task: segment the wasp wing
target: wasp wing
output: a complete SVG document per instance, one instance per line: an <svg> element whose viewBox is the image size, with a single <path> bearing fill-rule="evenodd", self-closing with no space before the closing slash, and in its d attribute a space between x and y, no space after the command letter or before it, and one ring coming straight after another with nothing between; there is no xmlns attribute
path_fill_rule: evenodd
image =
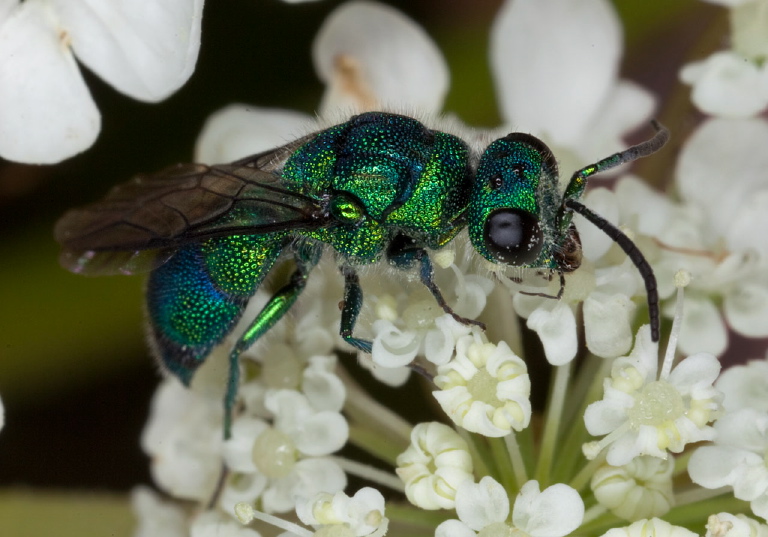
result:
<svg viewBox="0 0 768 537"><path fill-rule="evenodd" d="M129 273L151 270L168 260L180 245L212 237L240 234L255 234L294 229L315 229L330 224L330 218L322 201L288 189L277 171L268 171L274 152L257 155L228 165L180 164L151 175L142 175L115 187L99 202L67 212L55 226L55 239L64 247L61 263L71 271L92 274Z"/></svg>

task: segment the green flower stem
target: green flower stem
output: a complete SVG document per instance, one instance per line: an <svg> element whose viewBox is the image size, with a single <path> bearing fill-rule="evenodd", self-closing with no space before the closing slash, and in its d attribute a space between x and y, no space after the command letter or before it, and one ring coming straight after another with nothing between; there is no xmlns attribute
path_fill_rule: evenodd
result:
<svg viewBox="0 0 768 537"><path fill-rule="evenodd" d="M415 507L410 504L397 502L387 502L385 510L385 515L390 521L411 526L416 526L419 531L414 533L422 535L433 535L435 527L444 521L451 518L455 518L455 514L453 511L439 510L426 510ZM399 527L397 532L392 532L392 535L403 535Z"/></svg>
<svg viewBox="0 0 768 537"><path fill-rule="evenodd" d="M731 494L732 489L729 487L723 487L715 489L707 489L703 487L697 486L675 494L675 508L682 507L689 504L703 502L713 498L715 498Z"/></svg>
<svg viewBox="0 0 768 537"><path fill-rule="evenodd" d="M583 535L602 535L611 528L626 526L630 524L630 522L621 519L609 512L605 512L590 522L582 524L574 534Z"/></svg>
<svg viewBox="0 0 768 537"><path fill-rule="evenodd" d="M499 471L499 481L507 491L513 491L518 489L521 483L517 481L517 477L505 445L505 438L489 438L488 443L497 468ZM514 436L512 434L507 436Z"/></svg>
<svg viewBox="0 0 768 537"><path fill-rule="evenodd" d="M550 393L550 399L547 410L540 454L536 471L536 477L543 489L550 484L550 477L555 449L559 432L564 403L566 396L571 367L571 362L555 368L555 378Z"/></svg>
<svg viewBox="0 0 768 537"><path fill-rule="evenodd" d="M350 474L355 475L369 481L389 488L396 491L403 493L405 492L405 486L401 479L396 475L390 471L383 470L343 457L333 456L332 458L346 472Z"/></svg>
<svg viewBox="0 0 768 537"><path fill-rule="evenodd" d="M507 452L513 468L518 490L528 481L528 477L522 453L517 439L517 435L513 432L504 438L506 445Z"/></svg>
<svg viewBox="0 0 768 537"><path fill-rule="evenodd" d="M585 461L580 446L589 439L589 435L584 424L584 414L587 406L600 398L602 391L602 381L609 372L612 362L589 354L577 377L577 380L568 394L568 401L575 403L569 406L570 411L564 421L571 424L564 440L553 475L553 482L565 482L575 474L577 466Z"/></svg>
<svg viewBox="0 0 768 537"><path fill-rule="evenodd" d="M477 435L472 434L458 426L455 430L468 444L473 464L475 475L491 475L498 476L495 466L492 470L488 463L493 461L488 445L484 442L485 438Z"/></svg>
<svg viewBox="0 0 768 537"><path fill-rule="evenodd" d="M349 442L354 445L366 451L370 454L394 467L397 466L396 459L406 448L398 444L394 444L388 441L389 439L379 431L374 431L367 428L357 426L350 423L349 436Z"/></svg>
<svg viewBox="0 0 768 537"><path fill-rule="evenodd" d="M587 524L594 520L603 515L607 512L607 508L599 504L596 504L586 510L582 524L582 525Z"/></svg>
<svg viewBox="0 0 768 537"><path fill-rule="evenodd" d="M581 492L589 483L596 470L605 462L605 449L593 460L588 462L568 484L577 491Z"/></svg>
<svg viewBox="0 0 768 537"><path fill-rule="evenodd" d="M378 438L378 442L385 444L394 444L393 449L400 453L409 445L412 426L400 416L374 399L354 381L344 368L339 368L338 375L345 384L347 391L347 396L344 405L344 411L350 423L350 428L356 428L363 437L368 437L361 431L366 431ZM382 438L386 438L388 442L381 442Z"/></svg>
<svg viewBox="0 0 768 537"><path fill-rule="evenodd" d="M674 463L673 478L683 474L687 474L689 460L692 455L694 450L688 450L683 453L675 456Z"/></svg>
<svg viewBox="0 0 768 537"><path fill-rule="evenodd" d="M292 533L300 537L312 537L313 532L303 527L279 517L256 510L251 513L253 518L259 520L284 531Z"/></svg>
<svg viewBox="0 0 768 537"><path fill-rule="evenodd" d="M735 498L730 494L706 500L681 506L677 506L664 516L664 519L672 524L686 526L694 528L703 528L707 520L710 515L722 512L727 512L733 514L745 514L748 516L753 517L750 510L749 503Z"/></svg>

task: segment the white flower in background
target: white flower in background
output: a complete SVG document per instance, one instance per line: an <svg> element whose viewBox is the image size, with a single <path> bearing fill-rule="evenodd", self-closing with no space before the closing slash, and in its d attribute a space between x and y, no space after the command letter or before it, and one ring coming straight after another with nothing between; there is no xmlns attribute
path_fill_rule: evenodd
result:
<svg viewBox="0 0 768 537"><path fill-rule="evenodd" d="M697 534L683 527L673 525L659 518L639 520L626 527L620 528L612 528L601 536L603 537L697 537Z"/></svg>
<svg viewBox="0 0 768 537"><path fill-rule="evenodd" d="M199 48L203 0L170 0L159 3L152 0L117 0L106 2L79 0L5 0L0 7L0 157L16 161L45 164L58 162L91 147L100 130L100 114L82 78L77 62L81 63L119 91L138 100L152 102L163 100L185 83L194 70Z"/></svg>
<svg viewBox="0 0 768 537"><path fill-rule="evenodd" d="M740 118L756 116L768 108L768 65L765 60L768 55L768 0L722 0L713 2L730 8L731 38L732 49L713 53L708 58L684 66L680 73L682 81L693 86L691 100L702 112L720 117Z"/></svg>
<svg viewBox="0 0 768 537"><path fill-rule="evenodd" d="M169 502L162 501L156 493L146 486L138 486L131 491L131 506L138 524L132 537L185 537L189 535L187 515L180 507Z"/></svg>
<svg viewBox="0 0 768 537"><path fill-rule="evenodd" d="M322 493L309 500L301 500L297 502L296 509L297 516L302 523L313 526L317 529L326 526L343 526L351 531L351 536L362 537L374 534L379 535L386 531L388 521L384 515L385 509L384 498L380 492L370 487L366 487L359 490L351 497L341 492L334 494Z"/></svg>
<svg viewBox="0 0 768 537"><path fill-rule="evenodd" d="M662 248L668 267L673 261L692 274L692 280L686 299L687 313L680 336L681 349L685 352L705 350L719 355L727 347L727 332L725 322L735 331L747 337L768 337L768 244L765 240L768 228L768 155L763 149L768 143L768 122L762 119L737 120L713 119L703 123L686 142L681 152L676 169L676 181L681 197L686 203L689 223L672 227L678 234L671 237L671 246L681 248L690 255Z"/></svg>
<svg viewBox="0 0 768 537"><path fill-rule="evenodd" d="M154 482L165 491L176 497L190 500L207 501L214 492L221 469L221 455L223 420L221 397L211 397L184 387L178 380L169 378L163 381L153 397L150 418L142 434L141 447L151 458L151 470Z"/></svg>
<svg viewBox="0 0 768 537"><path fill-rule="evenodd" d="M601 441L585 444L584 448L588 458L592 459L604 448L608 449L606 461L613 466L623 466L642 454L666 459L668 450L679 454L688 443L714 439L714 431L708 423L716 418L721 408L721 393L712 386L720 370L720 364L714 356L702 353L684 359L671 369L671 361L674 357L674 342L670 342L673 350L667 352L662 370L658 372L658 344L651 342L649 326L645 325L638 332L634 349L628 357L620 358L613 363L610 378L605 378L603 399L588 406L584 415L584 421L589 433L596 436L607 435Z"/></svg>
<svg viewBox="0 0 768 537"><path fill-rule="evenodd" d="M707 531L704 537L768 537L768 526L762 524L742 514L735 515L723 512L716 515L711 515L708 519L706 527Z"/></svg>
<svg viewBox="0 0 768 537"><path fill-rule="evenodd" d="M418 423L413 429L411 435L411 443L407 450L398 456L396 472L405 484L406 496L412 504L427 510L454 508L456 491L460 484L467 480L472 480L472 462L467 443L451 428L438 422Z"/></svg>
<svg viewBox="0 0 768 537"><path fill-rule="evenodd" d="M674 458L663 459L647 456L641 456L620 467L604 464L596 470L591 480L591 487L599 504L605 507L618 517L631 521L665 515L674 505L672 475L674 468Z"/></svg>
<svg viewBox="0 0 768 537"><path fill-rule="evenodd" d="M578 493L567 485L555 484L540 492L538 481L529 481L523 485L515 501L510 525L507 520L510 509L510 502L504 487L490 477L483 477L479 483L468 481L461 485L456 494L456 510L459 520L449 520L440 524L435 531L435 537L471 537L478 534L497 537L519 533L532 537L563 537L574 531L582 522L584 515L584 504Z"/></svg>
<svg viewBox="0 0 768 537"><path fill-rule="evenodd" d="M498 344L489 343L483 335L476 331L471 335L461 337L456 344L456 354L450 362L439 367L434 381L439 390L432 393L452 421L466 430L491 437L505 436L513 430L520 431L528 426L531 416L530 393L530 381L525 362L510 350L508 345L503 341Z"/></svg>
<svg viewBox="0 0 768 537"><path fill-rule="evenodd" d="M714 425L717 435L714 445L700 447L692 455L688 465L689 474L695 483L710 489L726 486L732 486L736 498L750 502L752 512L768 521L768 465L765 460L768 449L768 413L750 408L744 408L726 414L716 421Z"/></svg>
<svg viewBox="0 0 768 537"><path fill-rule="evenodd" d="M192 521L189 533L189 537L260 537L260 533L250 528L243 527L240 523L222 514L215 511L207 511L200 514Z"/></svg>
<svg viewBox="0 0 768 537"><path fill-rule="evenodd" d="M723 406L728 413L743 408L751 408L763 412L768 412L768 354L766 359L749 361L746 365L730 366L720 376L715 385L724 395Z"/></svg>
<svg viewBox="0 0 768 537"><path fill-rule="evenodd" d="M228 482L222 495L221 503L227 511L232 512L237 502L251 502L260 497L264 512L285 512L294 508L296 495L311 496L320 492L336 492L346 487L346 477L339 465L327 456L344 446L348 437L348 425L338 410L320 410L313 408L307 396L293 390L273 390L266 395L265 404L274 417L272 425L263 420L246 416L237 418L233 423L232 436L224 445L224 459L228 468L240 475Z"/></svg>

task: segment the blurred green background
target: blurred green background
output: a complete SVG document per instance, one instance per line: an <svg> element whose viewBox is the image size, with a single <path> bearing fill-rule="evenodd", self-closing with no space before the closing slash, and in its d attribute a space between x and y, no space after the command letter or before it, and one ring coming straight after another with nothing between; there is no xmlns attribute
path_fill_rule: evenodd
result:
<svg viewBox="0 0 768 537"><path fill-rule="evenodd" d="M207 115L233 102L314 112L323 90L312 69L310 45L325 16L342 2L330 0L293 5L273 0L209 0L205 8L200 56L194 76L179 92L160 104L142 104L123 96L86 71L85 77L102 115L103 127L95 146L83 154L55 166L31 166L0 162L0 394L6 409L6 426L0 433L0 499L0 536L46 535L45 527L55 527L57 535L126 535L131 522L125 501L89 497L94 491L122 495L139 483L150 483L147 460L139 449L139 437L159 375L145 347L142 325L142 277L86 278L70 274L57 265L58 249L52 238L53 223L67 208L96 200L113 185L137 173L156 170L174 162L191 160L194 142ZM669 101L686 95L677 85L677 68L685 58L702 56L702 38L713 26L728 29L723 9L695 0L615 0L626 29L623 75L647 86ZM390 2L425 27L446 55L453 78L446 108L476 126L495 126L499 120L487 61L488 29L502 0L420 0ZM687 114L667 118L673 133L689 128L695 117ZM662 182L670 177L674 148L657 170ZM47 508L48 526L33 514ZM92 518L96 511L104 522L102 527Z"/></svg>

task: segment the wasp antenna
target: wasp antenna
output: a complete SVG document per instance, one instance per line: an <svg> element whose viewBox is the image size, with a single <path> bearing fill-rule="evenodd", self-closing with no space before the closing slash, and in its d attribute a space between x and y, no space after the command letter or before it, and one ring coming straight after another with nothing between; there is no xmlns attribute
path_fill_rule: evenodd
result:
<svg viewBox="0 0 768 537"><path fill-rule="evenodd" d="M617 162L612 167L621 164L633 161L640 158L651 155L661 149L670 139L670 133L668 129L656 120L651 120L651 124L656 132L653 137L639 144L632 146L621 152L615 155ZM606 167L601 170L609 169Z"/></svg>
<svg viewBox="0 0 768 537"><path fill-rule="evenodd" d="M582 169L574 173L564 193L564 199L579 199L585 190L588 178L595 174L609 170L623 164L651 155L660 149L669 141L670 133L668 129L655 120L651 120L651 125L657 131L653 137L639 144L630 147L623 151L614 154Z"/></svg>
<svg viewBox="0 0 768 537"><path fill-rule="evenodd" d="M658 343L660 331L659 302L656 279L651 266L631 239L611 223L579 202L572 199L567 199L563 202L565 207L583 216L598 228L604 232L615 242L619 245L636 266L644 281L647 294L652 340Z"/></svg>

